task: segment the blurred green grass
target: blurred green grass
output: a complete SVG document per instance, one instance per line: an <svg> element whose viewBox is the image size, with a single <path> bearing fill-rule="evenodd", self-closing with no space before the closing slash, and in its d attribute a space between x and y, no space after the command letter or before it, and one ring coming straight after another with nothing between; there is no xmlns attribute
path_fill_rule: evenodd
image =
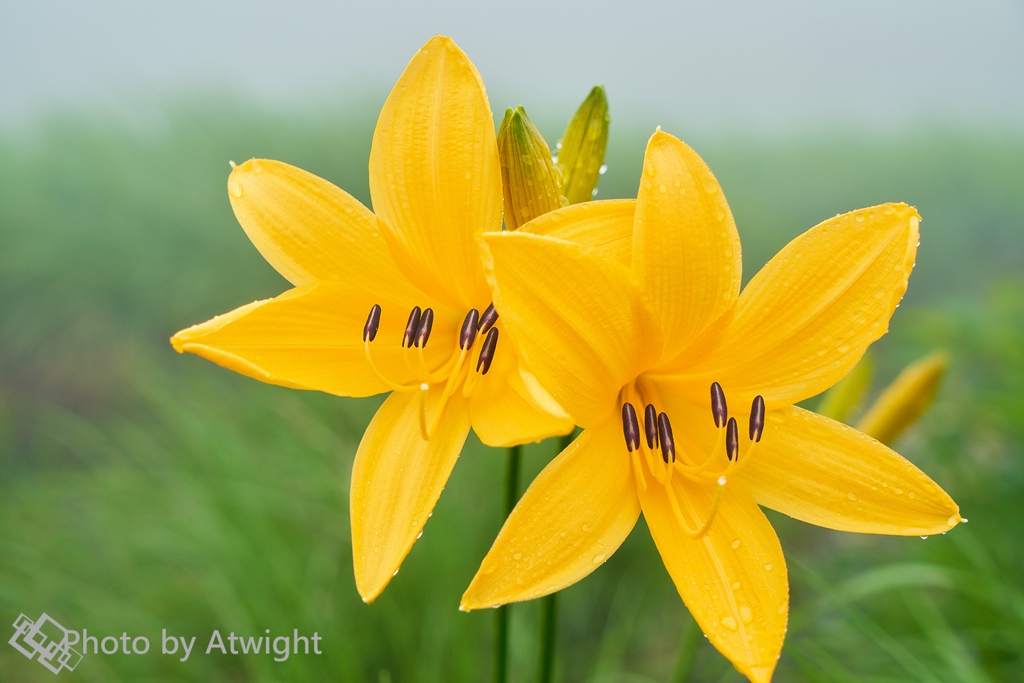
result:
<svg viewBox="0 0 1024 683"><path fill-rule="evenodd" d="M228 159L279 158L324 176L368 203L366 168L374 117L372 105L297 120L219 103L188 103L170 108L158 126L145 130L79 116L52 117L35 128L0 135L0 622L46 611L66 626L104 635L146 635L150 655L91 655L62 681L478 681L489 677L491 613L458 613L458 600L498 528L504 453L470 441L424 534L383 596L370 607L360 602L352 578L347 504L348 478L355 446L379 399L348 400L263 385L171 349L166 338L181 328L287 287L249 243L230 212L225 191ZM971 523L929 540L849 535L815 528L771 513L789 560L792 600L790 629L776 681L1024 681L1024 496L1024 269L1024 138L934 131L880 141L847 134L810 134L798 140L688 139L718 175L738 221L748 278L789 239L833 214L886 201L908 201L924 215L921 249L908 296L875 351L882 379L936 346L949 349L955 360L937 402L897 447L950 491ZM739 681L731 666L694 632L642 522L621 550L594 575L562 593L557 672L562 681ZM201 654L214 628L248 635L320 632L324 655L272 659ZM600 197L634 196L648 131L618 130L615 122ZM529 603L512 610L512 681L533 681L537 606ZM36 682L53 674L0 645L0 678ZM188 663L158 653L162 629L198 638ZM527 447L524 486L554 453L547 444ZM561 127L554 114L541 112L542 129L553 143ZM680 643L695 643L692 666L675 667Z"/></svg>

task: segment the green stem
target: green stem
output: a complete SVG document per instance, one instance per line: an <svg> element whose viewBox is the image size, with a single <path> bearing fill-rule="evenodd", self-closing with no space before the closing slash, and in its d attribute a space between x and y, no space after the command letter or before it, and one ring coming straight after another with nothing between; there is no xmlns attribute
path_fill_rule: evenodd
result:
<svg viewBox="0 0 1024 683"><path fill-rule="evenodd" d="M509 605L503 605L496 610L493 665L494 665L493 679L495 683L506 683L507 679ZM521 453L521 446L514 446L507 449L507 462L505 482L505 500L503 520L508 518L518 499L518 488Z"/></svg>
<svg viewBox="0 0 1024 683"><path fill-rule="evenodd" d="M689 681L695 660L697 647L700 641L701 629L691 616L684 627L677 659L672 678L672 683L685 683Z"/></svg>
<svg viewBox="0 0 1024 683"><path fill-rule="evenodd" d="M552 677L556 640L557 592L541 599L540 645L538 665L538 683L550 683Z"/></svg>
<svg viewBox="0 0 1024 683"><path fill-rule="evenodd" d="M538 683L548 683L552 680L557 631L557 592L541 598L541 611L539 637L538 674L537 679ZM558 446L559 453L569 446L577 435L575 431L560 438Z"/></svg>

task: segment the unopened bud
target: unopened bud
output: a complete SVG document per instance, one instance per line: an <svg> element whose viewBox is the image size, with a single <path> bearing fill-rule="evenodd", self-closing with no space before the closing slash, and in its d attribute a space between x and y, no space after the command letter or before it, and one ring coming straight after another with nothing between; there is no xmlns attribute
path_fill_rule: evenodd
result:
<svg viewBox="0 0 1024 683"><path fill-rule="evenodd" d="M907 366L882 393L857 424L857 429L888 445L893 441L922 414L932 401L949 360L949 355L942 351L936 351Z"/></svg>
<svg viewBox="0 0 1024 683"><path fill-rule="evenodd" d="M570 121L557 151L558 166L562 172L562 182L561 191L571 205L590 200L596 188L604 160L610 120L606 95L602 86L595 86Z"/></svg>
<svg viewBox="0 0 1024 683"><path fill-rule="evenodd" d="M549 147L521 106L514 109L508 108L497 135L504 196L505 223L507 230L514 230L536 217L567 204L561 192L562 174L553 161Z"/></svg>
<svg viewBox="0 0 1024 683"><path fill-rule="evenodd" d="M819 414L841 422L845 421L851 410L856 407L871 383L874 372L874 364L871 356L866 354L856 366L847 375L824 394L816 409Z"/></svg>

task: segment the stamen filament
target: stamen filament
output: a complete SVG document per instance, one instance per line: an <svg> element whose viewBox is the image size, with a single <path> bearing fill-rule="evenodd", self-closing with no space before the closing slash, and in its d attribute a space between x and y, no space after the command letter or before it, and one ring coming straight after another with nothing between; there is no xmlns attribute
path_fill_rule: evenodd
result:
<svg viewBox="0 0 1024 683"><path fill-rule="evenodd" d="M704 537L710 529L719 509L725 484L725 477L719 477L714 500L711 510L707 519L700 528L695 531L691 530L684 518L674 491L672 487L667 487L669 502L675 516L685 535L692 540L698 540Z"/></svg>
<svg viewBox="0 0 1024 683"><path fill-rule="evenodd" d="M642 470L642 466L639 458L640 448L631 452L630 456L635 476L641 490L644 491L647 489L647 484Z"/></svg>
<svg viewBox="0 0 1024 683"><path fill-rule="evenodd" d="M463 385L462 396L468 399L471 395L476 382L477 376L482 373L472 371L473 363L473 351L470 349L470 357L467 367L471 369L467 372L467 377ZM476 366L479 370L480 364L480 357L484 352L487 346L482 344L476 353Z"/></svg>
<svg viewBox="0 0 1024 683"><path fill-rule="evenodd" d="M368 335L364 342L365 354L369 367L380 382L393 391L400 392L408 392L417 391L419 387L399 385L386 378L377 367L372 358L370 351L370 339Z"/></svg>
<svg viewBox="0 0 1024 683"><path fill-rule="evenodd" d="M454 369L449 376L435 413L428 431L428 439L435 431L447 402L448 398L452 395L452 391L455 384L455 380L460 376L463 368L463 362L469 349L463 348L460 353Z"/></svg>
<svg viewBox="0 0 1024 683"><path fill-rule="evenodd" d="M425 358L423 345L417 348L419 364L422 373L425 374L429 383L437 383L448 378L452 366L456 359L458 354L454 351L449 358L436 372L432 373L429 370Z"/></svg>

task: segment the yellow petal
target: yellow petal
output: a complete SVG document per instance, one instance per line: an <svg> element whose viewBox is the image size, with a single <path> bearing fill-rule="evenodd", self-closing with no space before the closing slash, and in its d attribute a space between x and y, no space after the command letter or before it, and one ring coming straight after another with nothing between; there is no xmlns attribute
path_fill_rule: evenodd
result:
<svg viewBox="0 0 1024 683"><path fill-rule="evenodd" d="M618 390L658 356L661 348L660 332L653 312L646 304L630 271L618 263L593 255L574 243L516 231L483 236L492 257L488 265L496 307L509 336L529 371L576 422L586 428L599 426L615 408Z"/></svg>
<svg viewBox="0 0 1024 683"><path fill-rule="evenodd" d="M418 393L392 393L380 408L364 434L353 465L350 502L354 565L357 588L365 602L371 602L380 594L394 575L420 533L443 489L458 457L470 427L468 407L464 399L458 394L449 399L435 433L426 442L420 435L420 397ZM429 423L443 388L435 385L427 394L426 406Z"/></svg>
<svg viewBox="0 0 1024 683"><path fill-rule="evenodd" d="M595 570L617 549L636 523L640 510L620 424L610 422L599 429L585 431L538 475L510 515L462 599L462 610L479 609L533 598L552 593L575 583Z"/></svg>
<svg viewBox="0 0 1024 683"><path fill-rule="evenodd" d="M489 298L474 237L479 231L500 230L502 206L501 181L492 116L482 82L475 67L451 39L436 36L416 54L387 99L374 132L369 167L370 190L375 211L387 226L386 237L401 268L417 286L462 310L486 304Z"/></svg>
<svg viewBox="0 0 1024 683"><path fill-rule="evenodd" d="M701 158L680 140L659 130L649 141L644 162L644 170L637 200L632 267L645 291L660 315L665 343L664 358L673 357L710 323L722 315L735 301L740 289L742 263L740 241L731 212L717 181Z"/></svg>
<svg viewBox="0 0 1024 683"><path fill-rule="evenodd" d="M695 541L685 535L671 507L664 487L648 478L648 489L639 492L645 519L676 588L710 642L753 682L766 683L770 680L783 644L788 616L788 584L785 562L779 541L769 522L743 487L734 483L726 485L718 513L706 536ZM676 475L671 481L685 521L691 530L698 529L708 517L714 497L713 486L695 484Z"/></svg>
<svg viewBox="0 0 1024 683"><path fill-rule="evenodd" d="M702 404L707 398L708 387L717 380L723 387L731 405L749 405L755 395L762 394L769 409L794 403L822 392L843 377L858 361L869 345L887 331L889 319L904 293L917 251L919 217L913 208L897 203L864 209L835 217L802 234L780 251L748 284L734 307L661 372L680 374L672 390Z"/></svg>
<svg viewBox="0 0 1024 683"><path fill-rule="evenodd" d="M914 465L887 447L855 429L808 411L793 406L768 412L764 434L749 465L739 476L758 503L806 522L833 529L865 533L920 536L945 532L961 521L958 507L945 491Z"/></svg>
<svg viewBox="0 0 1024 683"><path fill-rule="evenodd" d="M371 345L373 359L382 373L392 381L405 384L414 380L402 356L401 341L411 307L388 301L370 293L334 282L324 281L295 288L273 299L258 301L177 333L171 340L176 351L194 353L235 371L268 383L303 389L313 389L344 396L367 396L387 391L366 362L362 331L368 314L374 303L382 306L381 324L376 339ZM432 370L440 367L453 350L460 322L439 311L425 354Z"/></svg>
<svg viewBox="0 0 1024 683"><path fill-rule="evenodd" d="M338 187L308 172L278 161L254 159L235 167L228 180L229 198L237 218L253 243L268 262L293 284L299 285L320 280L331 280L400 299L416 298L416 291L398 268L386 244L377 219L366 207Z"/></svg>
<svg viewBox="0 0 1024 683"><path fill-rule="evenodd" d="M539 441L548 437L567 434L573 430L574 423L557 404L552 405L553 401L538 402L520 374L518 357L499 318L497 325L499 330L498 344L488 374L476 377L469 403L473 429L484 444L496 447L502 447Z"/></svg>
<svg viewBox="0 0 1024 683"><path fill-rule="evenodd" d="M552 237L576 243L605 258L616 261L629 268L632 258L634 217L636 201L631 199L617 199L582 203L551 211L531 221L520 228L521 232Z"/></svg>
<svg viewBox="0 0 1024 683"><path fill-rule="evenodd" d="M857 424L857 428L874 438L884 443L891 443L925 411L934 397L949 360L949 355L942 351L938 351L920 359L903 369L893 383L886 388Z"/></svg>

